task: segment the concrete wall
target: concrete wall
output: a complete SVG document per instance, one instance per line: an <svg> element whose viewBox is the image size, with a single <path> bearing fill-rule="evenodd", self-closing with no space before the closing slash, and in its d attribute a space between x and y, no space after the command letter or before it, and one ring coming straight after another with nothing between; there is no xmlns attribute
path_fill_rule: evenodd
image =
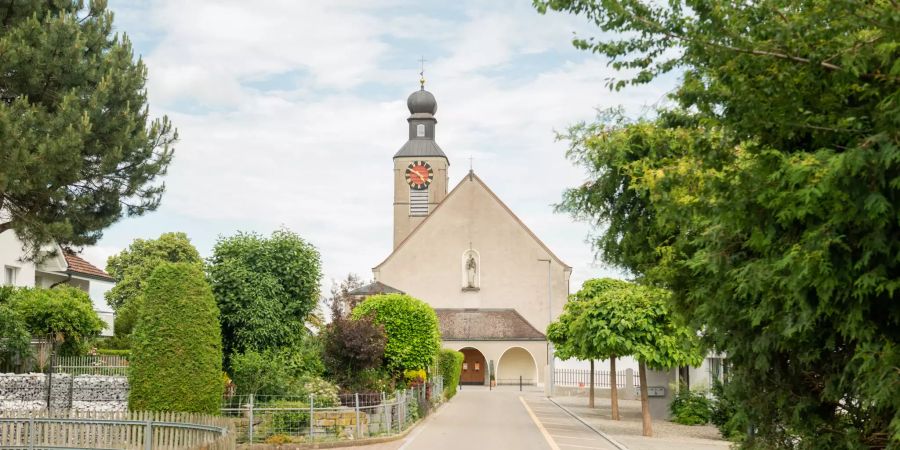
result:
<svg viewBox="0 0 900 450"><path fill-rule="evenodd" d="M525 355L533 359L535 366L530 370L531 374L527 378L536 379L536 384L543 386L545 378L543 373L547 363L546 353L547 349L546 341L444 341L442 346L455 350L460 350L464 348L475 348L483 354L489 368L492 360L497 379L508 376L501 374L504 369L499 366L501 362L505 362L507 372L517 380L520 373L526 378L524 374L530 372L525 363ZM487 375L484 382L489 383ZM503 361L504 354L508 358Z"/></svg>
<svg viewBox="0 0 900 450"><path fill-rule="evenodd" d="M387 260L373 270L375 279L425 301L435 308L515 308L537 331L545 332L551 316L555 317L560 314L569 292L569 277L572 270L553 256L477 178L467 176L444 201ZM466 290L463 281L464 266L462 256L471 248L479 253L479 290ZM551 258L549 270L552 301L552 315L548 309L548 263L538 260Z"/></svg>

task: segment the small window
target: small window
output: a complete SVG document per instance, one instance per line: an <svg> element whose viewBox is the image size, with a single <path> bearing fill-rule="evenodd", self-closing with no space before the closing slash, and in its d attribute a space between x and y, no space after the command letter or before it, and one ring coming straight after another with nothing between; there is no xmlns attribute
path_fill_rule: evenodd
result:
<svg viewBox="0 0 900 450"><path fill-rule="evenodd" d="M417 137L424 137L425 135L425 125L423 124L418 124L416 128L417 132Z"/></svg>
<svg viewBox="0 0 900 450"><path fill-rule="evenodd" d="M12 286L16 285L16 281L18 272L18 268L16 267L6 266L4 273L4 284L8 286Z"/></svg>

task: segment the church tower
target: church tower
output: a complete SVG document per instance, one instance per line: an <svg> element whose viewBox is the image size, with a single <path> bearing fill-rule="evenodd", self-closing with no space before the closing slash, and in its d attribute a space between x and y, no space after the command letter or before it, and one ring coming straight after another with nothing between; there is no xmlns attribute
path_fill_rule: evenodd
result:
<svg viewBox="0 0 900 450"><path fill-rule="evenodd" d="M424 80L420 80L421 88L408 96L407 105L411 115L407 118L409 129L409 139L394 156L394 222L393 245L394 249L423 221L446 196L448 191L448 175L449 159L435 142L435 128L437 121L434 116L438 107L434 96L424 89Z"/></svg>

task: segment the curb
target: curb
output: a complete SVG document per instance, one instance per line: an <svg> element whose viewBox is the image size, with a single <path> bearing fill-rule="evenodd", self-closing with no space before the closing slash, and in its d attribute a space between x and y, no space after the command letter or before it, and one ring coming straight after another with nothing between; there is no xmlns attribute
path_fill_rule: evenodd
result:
<svg viewBox="0 0 900 450"><path fill-rule="evenodd" d="M607 434L601 431L593 426L576 414L571 411L567 408L561 405L554 400L550 397L547 397L548 400L560 408L568 414L589 428L593 431L601 436L609 442L619 450L629 450L626 446L615 440Z"/></svg>

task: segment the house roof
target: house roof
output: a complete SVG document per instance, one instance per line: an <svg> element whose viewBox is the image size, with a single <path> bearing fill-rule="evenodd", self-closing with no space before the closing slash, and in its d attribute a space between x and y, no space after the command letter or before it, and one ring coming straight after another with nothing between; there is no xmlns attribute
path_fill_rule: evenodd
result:
<svg viewBox="0 0 900 450"><path fill-rule="evenodd" d="M528 235L532 237L537 244L546 251L548 255L566 269L571 271L571 266L562 261L556 254L551 251L547 245L524 224L521 220L471 169L468 174L458 183L424 220L415 227L397 246L386 258L372 269L377 270L391 259L398 251L402 247L411 240L424 225L440 214L444 205L458 192L465 182L477 182L488 194L495 201L525 230Z"/></svg>
<svg viewBox="0 0 900 450"><path fill-rule="evenodd" d="M358 296L367 296L379 294L390 294L395 293L400 294L404 294L404 292L392 287L378 281L376 281L348 292L349 295Z"/></svg>
<svg viewBox="0 0 900 450"><path fill-rule="evenodd" d="M514 309L434 309L438 317L442 340L473 340L477 341L504 340L545 340L545 335L535 328Z"/></svg>
<svg viewBox="0 0 900 450"><path fill-rule="evenodd" d="M110 281L115 281L115 279L107 273L83 259L72 251L67 249L64 249L63 254L68 268L65 272Z"/></svg>

